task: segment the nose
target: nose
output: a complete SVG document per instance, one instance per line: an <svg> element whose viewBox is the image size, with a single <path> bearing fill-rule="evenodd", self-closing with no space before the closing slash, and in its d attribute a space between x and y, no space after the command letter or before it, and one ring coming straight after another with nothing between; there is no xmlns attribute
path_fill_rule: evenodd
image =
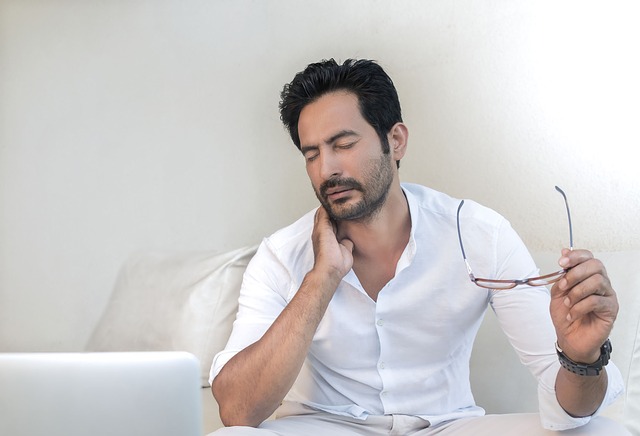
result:
<svg viewBox="0 0 640 436"><path fill-rule="evenodd" d="M319 167L320 175L323 180L328 180L337 176L341 175L342 171L339 157L331 151L324 150L318 157L319 161Z"/></svg>

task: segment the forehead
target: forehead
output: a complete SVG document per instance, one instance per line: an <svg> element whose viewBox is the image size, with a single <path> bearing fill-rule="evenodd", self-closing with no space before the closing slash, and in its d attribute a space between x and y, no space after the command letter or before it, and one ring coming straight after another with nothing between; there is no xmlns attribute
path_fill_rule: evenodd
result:
<svg viewBox="0 0 640 436"><path fill-rule="evenodd" d="M298 125L298 131L301 144L318 144L325 141L339 131L351 130L363 134L373 129L361 115L357 95L347 91L337 91L326 94L304 107L300 114Z"/></svg>

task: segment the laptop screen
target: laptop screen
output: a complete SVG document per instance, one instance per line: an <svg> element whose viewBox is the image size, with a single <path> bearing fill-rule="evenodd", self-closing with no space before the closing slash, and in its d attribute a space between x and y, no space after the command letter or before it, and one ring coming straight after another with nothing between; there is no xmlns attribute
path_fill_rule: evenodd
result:
<svg viewBox="0 0 640 436"><path fill-rule="evenodd" d="M144 435L163 436L202 436L202 412L199 362L193 355L182 352L125 352L121 353L12 353L0 354L0 435L95 436L140 436Z"/></svg>

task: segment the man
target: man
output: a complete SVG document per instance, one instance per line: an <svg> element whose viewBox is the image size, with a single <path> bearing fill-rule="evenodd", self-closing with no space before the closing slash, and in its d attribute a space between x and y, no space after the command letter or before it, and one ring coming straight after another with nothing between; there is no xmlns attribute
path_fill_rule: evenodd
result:
<svg viewBox="0 0 640 436"><path fill-rule="evenodd" d="M515 429L522 434L544 434L543 427L560 430L586 425L587 434L601 434L602 428L621 430L617 425L600 417L587 424L601 407L612 402L623 388L620 373L608 360L608 338L618 311L618 303L603 266L586 250L563 250L559 263L567 271L553 286L550 296L546 288L521 285L511 290L482 289L469 279L458 243L458 214L467 257L481 276L499 279L533 277L538 271L520 239L501 216L471 201L459 212L459 201L421 186L400 183L397 168L407 149L408 131L402 120L397 93L390 78L374 61L349 59L341 65L332 60L310 65L282 90L281 117L305 159L307 172L321 207L264 240L246 271L241 291L239 312L227 348L215 357L212 367L212 391L220 406L220 415L227 428L215 433L240 435L471 434L507 434ZM538 379L540 415L488 416L474 403L468 379L472 343L487 305L491 305L520 357ZM576 362L587 364L590 375L580 375ZM278 419L264 421L277 410ZM560 366L558 355L563 358L568 369Z"/></svg>

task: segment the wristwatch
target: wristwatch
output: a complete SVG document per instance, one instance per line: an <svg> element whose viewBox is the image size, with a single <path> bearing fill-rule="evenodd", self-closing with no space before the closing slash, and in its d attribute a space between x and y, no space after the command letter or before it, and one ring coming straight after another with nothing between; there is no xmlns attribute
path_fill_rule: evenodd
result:
<svg viewBox="0 0 640 436"><path fill-rule="evenodd" d="M600 356L596 362L589 364L575 362L567 357L557 343L555 344L558 357L562 367L575 374L582 376L595 376L599 375L603 368L608 364L612 350L611 340L607 339L600 349Z"/></svg>

